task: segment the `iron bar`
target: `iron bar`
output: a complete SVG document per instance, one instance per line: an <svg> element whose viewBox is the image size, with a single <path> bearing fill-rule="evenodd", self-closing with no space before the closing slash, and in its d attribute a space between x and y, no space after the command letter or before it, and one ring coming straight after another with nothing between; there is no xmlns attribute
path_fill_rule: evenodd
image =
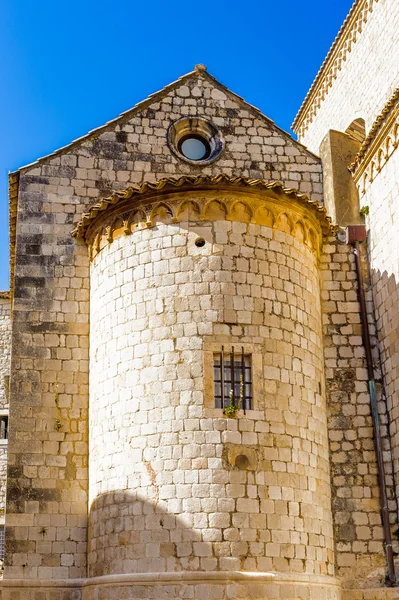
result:
<svg viewBox="0 0 399 600"><path fill-rule="evenodd" d="M221 351L221 408L224 409L225 405L224 401L225 397L225 390L224 371L225 367L224 362L224 346L222 346Z"/></svg>
<svg viewBox="0 0 399 600"><path fill-rule="evenodd" d="M232 347L231 356L231 382L232 396L231 403L234 407L235 405L235 386L234 367L234 347Z"/></svg>
<svg viewBox="0 0 399 600"><path fill-rule="evenodd" d="M245 364L244 347L242 347L241 358L241 371L242 383L240 380L240 396L241 394L241 388L242 390L242 406L244 414L246 414L246 397L245 393L246 389L245 382Z"/></svg>

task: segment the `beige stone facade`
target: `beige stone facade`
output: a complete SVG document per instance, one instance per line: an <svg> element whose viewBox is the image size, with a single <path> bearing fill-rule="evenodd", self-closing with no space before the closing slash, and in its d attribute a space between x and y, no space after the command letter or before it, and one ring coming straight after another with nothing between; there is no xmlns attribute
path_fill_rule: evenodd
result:
<svg viewBox="0 0 399 600"><path fill-rule="evenodd" d="M357 148L342 166L349 167L358 192L358 207L364 215L367 232L367 249L372 295L370 299L375 318L376 346L375 360L381 364L383 386L380 411L391 449L386 446L387 455L393 462L393 480L389 477L388 485L390 489L396 488L396 494L391 495L391 511L395 509L399 480L399 439L398 435L399 413L399 380L398 376L399 346L399 299L398 295L399 261L399 233L397 221L399 206L398 154L399 134L399 66L398 62L399 44L399 7L398 2L387 0L376 2L356 2L295 121L295 127L301 141L316 153L325 143L326 137L331 135L352 136L351 123L364 123L364 134L357 137ZM323 158L323 171L337 170L336 157ZM347 191L347 211L353 211L356 204ZM360 56L370 56L365 69ZM391 524L396 523L396 517L391 513Z"/></svg>
<svg viewBox="0 0 399 600"><path fill-rule="evenodd" d="M10 341L11 333L9 292L0 292L0 419L3 418L3 426L1 431L0 444L0 527L4 527L5 519L5 511L6 489L7 451L8 443L6 426L7 422L4 418L8 419L9 399L8 401L9 387L10 361L11 346ZM2 546L3 531L1 529L0 538L0 551Z"/></svg>
<svg viewBox="0 0 399 600"><path fill-rule="evenodd" d="M350 224L359 212L356 184L360 190L360 206L368 205L370 278L365 250L361 252L375 373L391 534L398 530L397 477L399 466L396 339L397 236L382 204L389 204L394 225L398 182L395 173L395 138L380 159L378 173L363 179L370 150L393 122L395 97L369 138L352 140L345 154L352 162L353 178L335 150L341 137L330 136L319 159L319 145L332 128L344 131L361 114L353 114L345 127L332 123L324 130L324 104L333 100L334 86L320 97L323 75L301 110L299 131L310 151L217 81L201 66L98 130L10 176L11 236L12 358L5 574L0 589L3 600L141 598L337 600L397 599L399 589L384 587L387 570L365 348L353 248L345 241L343 215L351 213ZM372 38L390 1L356 2L341 37L362 19L364 29L341 60L342 70L365 35ZM245 405L245 381L239 381L239 406L231 412L217 405L218 368L225 388L224 352L231 362L227 395L234 404L234 355L251 364L250 404ZM184 141L203 144L200 158L185 154ZM340 37L328 60L333 61L342 41ZM347 187L352 208L344 210ZM394 74L383 80L392 87ZM323 198L323 169L327 180Z"/></svg>

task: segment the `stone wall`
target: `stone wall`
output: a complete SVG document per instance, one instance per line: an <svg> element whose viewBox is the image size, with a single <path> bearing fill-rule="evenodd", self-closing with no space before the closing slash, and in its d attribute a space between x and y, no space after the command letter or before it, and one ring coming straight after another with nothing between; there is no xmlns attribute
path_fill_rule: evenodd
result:
<svg viewBox="0 0 399 600"><path fill-rule="evenodd" d="M10 368L11 342L10 304L8 297L2 298L1 295L8 296L4 293L0 294L0 409L8 410L8 380Z"/></svg>
<svg viewBox="0 0 399 600"><path fill-rule="evenodd" d="M336 76L330 79L324 72L325 81L329 81L322 99L318 102L313 100L307 104L297 124L300 141L316 152L330 129L344 132L354 119L364 118L366 126L366 140L351 167L353 178L359 192L360 206L368 214L366 218L368 254L376 323L376 335L381 356L381 366L384 379L384 395L388 412L384 416L390 431L392 455L386 447L386 457L394 460L394 476L397 499L399 491L399 325L398 317L399 237L398 221L399 207L399 181L398 177L399 159L399 102L398 98L399 74L397 59L399 52L399 3L395 0L381 0L369 2L359 0L354 9L353 19L349 20L341 35L342 40L350 40L342 54L330 57L330 63L337 64ZM347 557L353 564L356 559ZM359 213L359 223L364 219ZM363 546L359 539L357 547Z"/></svg>
<svg viewBox="0 0 399 600"><path fill-rule="evenodd" d="M171 175L198 174L221 174L278 179L285 185L310 194L313 200L321 200L321 168L319 159L308 152L268 120L202 71L197 71L168 87L119 119L66 149L23 170L11 178L14 186L19 182L16 236L16 262L14 287L13 370L11 397L19 400L12 404L10 419L8 509L5 578L56 578L81 577L86 574L87 481L87 454L89 269L86 244L71 238L71 230L83 213L97 200L113 190ZM209 166L195 167L178 159L167 145L167 132L171 121L187 115L198 115L212 120L221 132L226 147L220 158ZM26 527L33 533L26 538Z"/></svg>
<svg viewBox="0 0 399 600"><path fill-rule="evenodd" d="M325 92L319 100L315 102L315 107L311 102L305 108L304 113L312 113L314 108L316 114L310 119L305 130L301 130L300 122L294 129L299 135L299 141L318 155L322 140L329 130L345 131L356 118L364 118L367 135L375 119L399 85L399 72L397 62L399 51L399 37L397 33L399 26L399 5L397 0L359 0L357 13L361 16L353 24L353 29L348 28L341 34L344 40L348 40L341 55L330 60L336 64L334 79L326 76L331 85L325 85Z"/></svg>
<svg viewBox="0 0 399 600"><path fill-rule="evenodd" d="M367 373L357 292L357 281L352 248L334 237L324 247L321 265L322 271L322 310L324 318L324 346L331 465L332 501L337 573L343 580L344 588L384 585L386 566L380 511L379 489L367 377ZM379 357L375 329L371 292L368 286L367 297L368 316L375 364L379 411L381 423L390 514L393 532L397 527L397 508L393 482L390 440L388 434L388 419L386 403L382 391ZM366 287L368 283L365 244L363 250L363 274ZM398 550L398 545L394 534L394 551Z"/></svg>
<svg viewBox="0 0 399 600"><path fill-rule="evenodd" d="M323 370L319 284L316 253L286 233L253 224L223 221L203 222L190 225L157 223L156 227L120 237L102 249L93 261L91 274L90 491L89 575L96 576L123 573L193 571L246 571L333 574L332 526ZM213 403L213 360L210 373L204 370L206 349L218 352L223 344L259 356L261 385L254 397L254 408L236 419L227 419ZM239 470L234 461L237 453L247 455L249 468ZM211 405L207 406L205 389L211 385ZM207 241L199 249L194 242L199 235Z"/></svg>
<svg viewBox="0 0 399 600"><path fill-rule="evenodd" d="M11 343L10 303L6 293L3 293L4 298L0 297L0 406L1 414L8 414L8 392L10 365ZM5 503L6 495L7 463L7 442L4 440L0 440L0 524L4 524Z"/></svg>
<svg viewBox="0 0 399 600"><path fill-rule="evenodd" d="M368 232L368 246L376 321L381 353L382 364L391 423L391 432L397 496L399 498L399 310L399 152L397 148L392 155L361 196L361 206L369 206L369 214L366 219Z"/></svg>

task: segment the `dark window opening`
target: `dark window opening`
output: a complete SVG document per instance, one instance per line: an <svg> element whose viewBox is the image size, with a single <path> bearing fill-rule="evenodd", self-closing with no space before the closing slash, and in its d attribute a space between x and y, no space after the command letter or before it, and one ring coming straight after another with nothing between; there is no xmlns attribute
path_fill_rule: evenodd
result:
<svg viewBox="0 0 399 600"><path fill-rule="evenodd" d="M199 135L193 133L185 136L180 140L179 145L179 149L182 154L187 158L194 161L205 160L210 156L211 150L210 146L207 140L203 137Z"/></svg>
<svg viewBox="0 0 399 600"><path fill-rule="evenodd" d="M2 561L4 560L5 548L5 528L4 526L0 526L0 560Z"/></svg>
<svg viewBox="0 0 399 600"><path fill-rule="evenodd" d="M8 439L8 416L0 416L0 439Z"/></svg>
<svg viewBox="0 0 399 600"><path fill-rule="evenodd" d="M235 352L233 347L227 354L222 346L221 352L214 355L214 396L216 408L224 408L230 405L238 406L244 411L252 409L252 370L251 355L244 353L243 347L240 352Z"/></svg>

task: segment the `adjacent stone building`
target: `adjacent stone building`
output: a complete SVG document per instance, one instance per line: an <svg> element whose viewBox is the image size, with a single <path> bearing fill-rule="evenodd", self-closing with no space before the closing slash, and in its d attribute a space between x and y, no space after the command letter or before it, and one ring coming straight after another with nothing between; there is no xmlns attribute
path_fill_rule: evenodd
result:
<svg viewBox="0 0 399 600"><path fill-rule="evenodd" d="M5 514L7 458L8 430L8 413L9 403L8 399L9 389L10 356L11 346L10 309L10 303L9 292L0 292L0 557L1 565L4 557L4 538Z"/></svg>
<svg viewBox="0 0 399 600"><path fill-rule="evenodd" d="M362 600L399 598L394 561L398 548L397 465L397 298L395 294L398 243L394 233L398 185L387 169L399 145L393 136L369 188L359 174L375 141L396 113L397 96L390 89L375 110L383 113L371 127L374 104L360 116L349 95L343 124L321 116L358 44L374 37L369 28L392 27L391 44L398 43L394 2L357 0L296 120L299 143L211 76L202 65L101 128L10 176L12 347L5 573L0 588L3 600L177 599ZM376 87L395 85L391 72ZM383 248L380 225L390 243L390 253ZM388 219L383 199L393 208ZM367 82L359 97L373 89ZM337 95L345 96L345 84Z"/></svg>

